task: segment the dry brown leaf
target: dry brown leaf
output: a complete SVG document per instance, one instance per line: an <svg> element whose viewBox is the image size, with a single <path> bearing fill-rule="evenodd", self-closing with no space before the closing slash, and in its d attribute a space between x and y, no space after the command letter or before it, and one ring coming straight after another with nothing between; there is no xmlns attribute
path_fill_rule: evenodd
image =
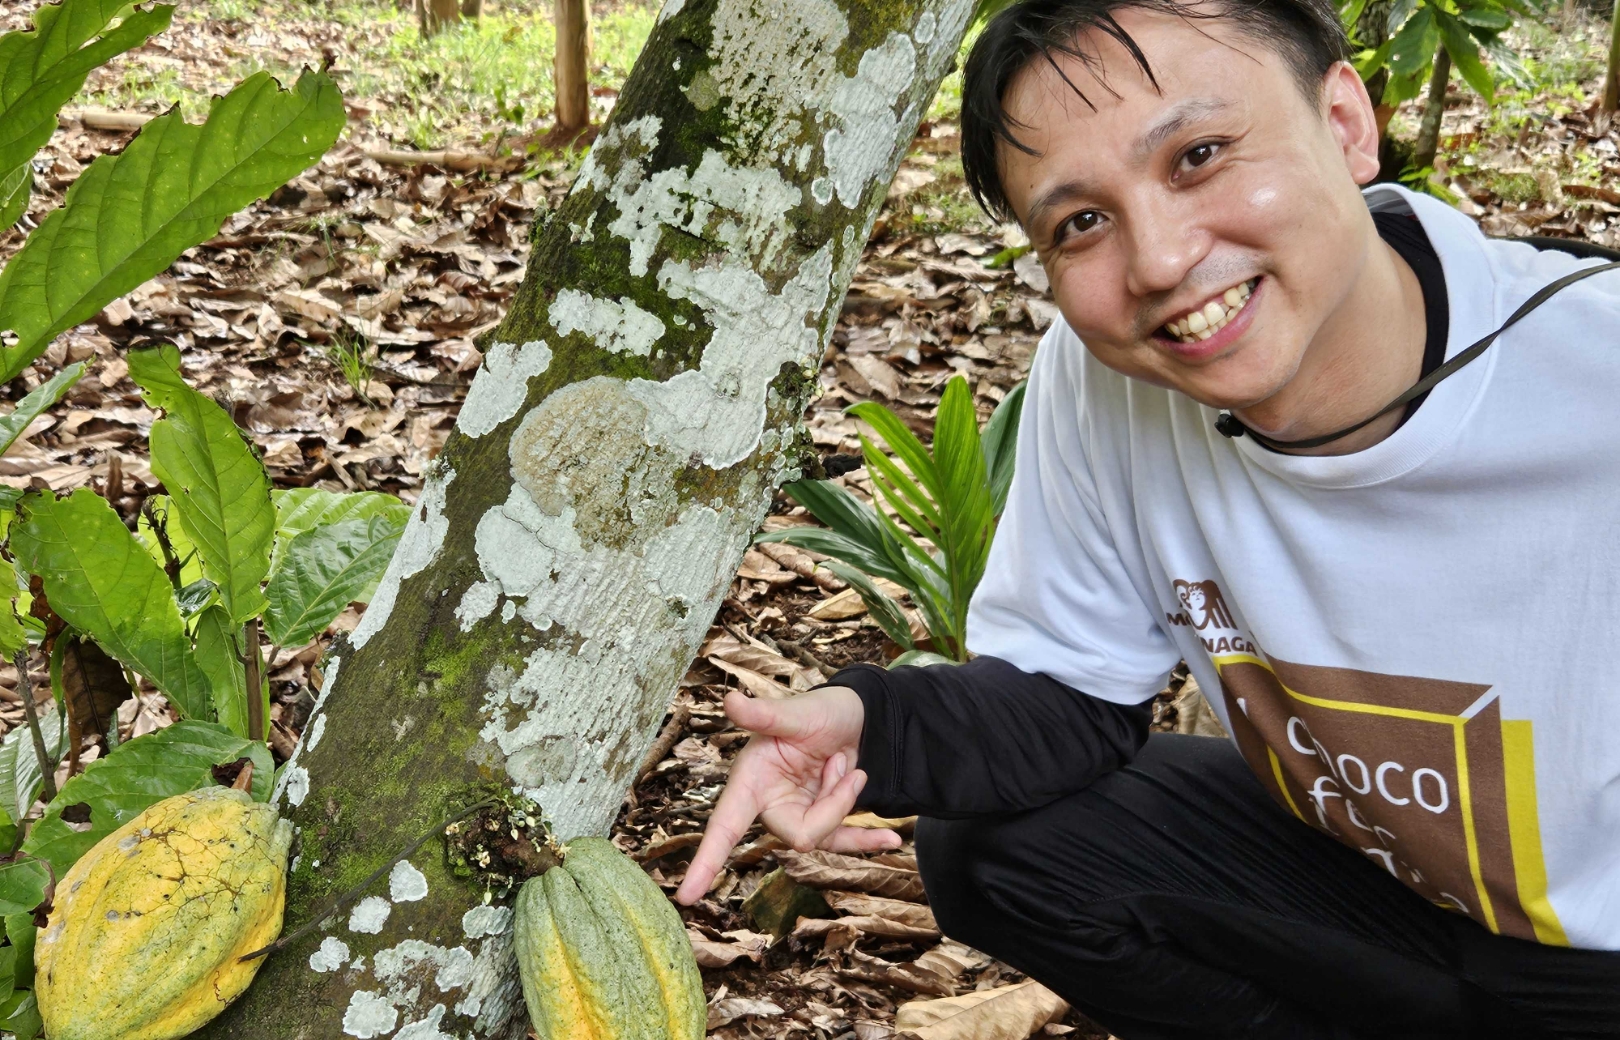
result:
<svg viewBox="0 0 1620 1040"><path fill-rule="evenodd" d="M918 932L938 934L939 930L930 907L925 904L877 896L868 893L830 890L822 893L828 904L836 910L848 915L880 917Z"/></svg>
<svg viewBox="0 0 1620 1040"><path fill-rule="evenodd" d="M950 940L946 940L918 957L913 963L918 969L929 971L947 980L956 978L966 971L987 966L991 961L989 955Z"/></svg>
<svg viewBox="0 0 1620 1040"><path fill-rule="evenodd" d="M900 1035L920 1040L1025 1040L1046 1024L1064 1015L1069 1007L1062 999L1032 979L1017 984L932 1000L909 1002L900 1006L895 1020Z"/></svg>
<svg viewBox="0 0 1620 1040"><path fill-rule="evenodd" d="M918 927L885 917L873 915L857 915L830 919L801 917L791 933L799 939L824 936L837 928L849 928L865 934L909 941L926 941L940 938L938 927ZM936 983L930 982L931 988L918 990L922 992L950 992L938 989Z"/></svg>
<svg viewBox="0 0 1620 1040"><path fill-rule="evenodd" d="M885 818L869 812L863 812L847 816L843 821L843 826L871 829L891 829L903 834L908 833L913 829L918 818L914 816L899 818Z"/></svg>
<svg viewBox="0 0 1620 1040"><path fill-rule="evenodd" d="M783 848L776 853L778 861L789 876L800 883L823 889L855 890L922 903L926 898L922 883L916 871L879 864L869 860L818 850L803 853Z"/></svg>
<svg viewBox="0 0 1620 1040"><path fill-rule="evenodd" d="M820 601L807 612L810 617L818 620L829 621L845 620L864 615L867 609L855 589L851 588Z"/></svg>
<svg viewBox="0 0 1620 1040"><path fill-rule="evenodd" d="M740 930L726 934L731 941L724 942L708 938L701 932L688 926L687 934L700 968L725 968L742 959L760 963L770 943L770 936Z"/></svg>
<svg viewBox="0 0 1620 1040"><path fill-rule="evenodd" d="M749 668L733 664L717 656L707 658L711 664L736 678L741 686L754 696L770 699L784 699L793 696L794 692L791 687L779 683Z"/></svg>
<svg viewBox="0 0 1620 1040"><path fill-rule="evenodd" d="M742 997L726 997L711 1004L708 1009L707 1030L713 1030L741 1018L750 1016L771 1017L782 1015L784 1010L778 1005L769 1001Z"/></svg>

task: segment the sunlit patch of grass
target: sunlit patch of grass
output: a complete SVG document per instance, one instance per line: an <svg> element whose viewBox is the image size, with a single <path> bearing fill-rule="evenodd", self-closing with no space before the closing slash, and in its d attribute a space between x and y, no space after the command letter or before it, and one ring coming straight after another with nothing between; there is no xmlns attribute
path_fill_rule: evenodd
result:
<svg viewBox="0 0 1620 1040"><path fill-rule="evenodd" d="M316 349L339 370L348 384L361 399L370 401L367 391L375 369L376 361L376 348L358 336L344 332L335 335L327 345Z"/></svg>

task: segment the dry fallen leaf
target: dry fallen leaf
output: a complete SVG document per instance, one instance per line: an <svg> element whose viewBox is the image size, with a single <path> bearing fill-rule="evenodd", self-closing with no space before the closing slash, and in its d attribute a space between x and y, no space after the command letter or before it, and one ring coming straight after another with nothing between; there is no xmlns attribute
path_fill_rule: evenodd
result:
<svg viewBox="0 0 1620 1040"><path fill-rule="evenodd" d="M854 890L922 903L926 898L920 877L915 870L883 865L864 859L818 850L803 853L784 849L776 853L778 861L789 876L800 883L823 889Z"/></svg>
<svg viewBox="0 0 1620 1040"><path fill-rule="evenodd" d="M899 1007L895 1024L900 1036L922 1040L1025 1040L1048 1023L1064 1015L1069 1007L1061 998L1032 979L1017 984L932 1000L908 1002Z"/></svg>
<svg viewBox="0 0 1620 1040"><path fill-rule="evenodd" d="M717 1001L708 1007L707 1030L714 1030L740 1018L751 1016L770 1017L783 1015L783 1008L769 1001L742 997L728 997Z"/></svg>

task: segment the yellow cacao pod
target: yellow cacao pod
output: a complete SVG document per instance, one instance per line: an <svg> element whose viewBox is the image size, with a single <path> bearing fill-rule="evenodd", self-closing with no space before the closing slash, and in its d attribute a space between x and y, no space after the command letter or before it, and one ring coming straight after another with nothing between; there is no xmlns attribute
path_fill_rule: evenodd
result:
<svg viewBox="0 0 1620 1040"><path fill-rule="evenodd" d="M52 912L36 943L36 996L49 1040L169 1040L187 1035L216 1016L249 985L263 958L242 962L239 957L273 942L281 930L285 897L285 872L293 828L267 804L253 802L246 793L219 786L172 797L152 806L95 845L57 884Z"/></svg>
<svg viewBox="0 0 1620 1040"><path fill-rule="evenodd" d="M678 912L645 872L604 838L579 838L566 844L562 864L524 883L516 902L514 936L525 998L536 1033L543 1040L702 1040L705 1034L706 1006L700 973Z"/></svg>

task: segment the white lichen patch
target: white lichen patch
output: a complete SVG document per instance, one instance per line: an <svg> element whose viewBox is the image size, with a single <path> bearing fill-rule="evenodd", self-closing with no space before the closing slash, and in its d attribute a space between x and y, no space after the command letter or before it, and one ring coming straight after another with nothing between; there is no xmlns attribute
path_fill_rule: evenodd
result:
<svg viewBox="0 0 1620 1040"><path fill-rule="evenodd" d="M390 914L392 906L388 899L378 896L370 896L361 900L352 910L348 922L349 931L362 934L379 934Z"/></svg>
<svg viewBox="0 0 1620 1040"><path fill-rule="evenodd" d="M813 106L828 95L836 79L838 52L848 37L849 24L839 5L831 0L720 0L713 15L714 34L710 52L715 65L709 70L720 96L725 98L728 121L739 129L739 151L753 155L758 167L787 165L801 142L821 121Z"/></svg>
<svg viewBox="0 0 1620 1040"><path fill-rule="evenodd" d="M311 970L321 973L327 973L338 970L346 964L350 955L350 950L346 943L334 937L329 936L324 938L319 948L310 955L308 962Z"/></svg>
<svg viewBox="0 0 1620 1040"><path fill-rule="evenodd" d="M427 896L429 889L425 875L407 860L403 860L394 865L390 873L390 899L395 903L419 901Z"/></svg>
<svg viewBox="0 0 1620 1040"><path fill-rule="evenodd" d="M589 336L600 349L635 356L648 356L656 342L667 332L663 322L654 315L642 309L632 300L616 301L598 298L580 290L564 289L559 291L549 306L548 319L558 333L565 336L580 333Z"/></svg>
<svg viewBox="0 0 1620 1040"><path fill-rule="evenodd" d="M295 808L303 803L309 792L310 786L308 770L300 766L289 766L286 771L284 779L284 791L286 799L289 805Z"/></svg>
<svg viewBox="0 0 1620 1040"><path fill-rule="evenodd" d="M475 624L489 616L500 602L501 596L499 585L488 582L474 582L463 595L456 610L456 614L461 632L470 631Z"/></svg>
<svg viewBox="0 0 1620 1040"><path fill-rule="evenodd" d="M507 932L511 928L512 910L508 907L489 905L479 905L465 912L462 918L463 932L470 941Z"/></svg>
<svg viewBox="0 0 1620 1040"><path fill-rule="evenodd" d="M450 1035L438 1029L447 1010L443 1004L435 1004L426 1018L406 1024L395 1035L394 1040L456 1040Z"/></svg>
<svg viewBox="0 0 1620 1040"><path fill-rule="evenodd" d="M358 651L385 625L392 611L401 582L427 568L437 557L442 548L449 524L444 511L447 490L454 480L455 472L447 466L438 464L428 473L422 493L388 568L361 621L351 636L351 646Z"/></svg>
<svg viewBox="0 0 1620 1040"><path fill-rule="evenodd" d="M892 32L883 44L866 52L861 58L856 76L843 78L832 95L829 109L838 124L827 131L824 141L824 159L828 173L836 185L838 198L846 207L855 208L873 181L888 171L895 152L899 120L894 108L916 79L916 53L911 38Z"/></svg>
<svg viewBox="0 0 1620 1040"><path fill-rule="evenodd" d="M343 1029L346 1034L364 1040L379 1037L393 1031L398 1020L397 1009L382 995L371 991L357 990L352 995L343 1019Z"/></svg>
<svg viewBox="0 0 1620 1040"><path fill-rule="evenodd" d="M518 413L527 397L529 379L546 371L552 360L552 351L544 342L534 341L519 345L498 341L491 346L469 390L456 422L456 428L469 437L481 437Z"/></svg>
<svg viewBox="0 0 1620 1040"><path fill-rule="evenodd" d="M310 726L308 739L306 745L310 751L314 751L323 737L326 726L326 716L323 714L316 717Z"/></svg>

